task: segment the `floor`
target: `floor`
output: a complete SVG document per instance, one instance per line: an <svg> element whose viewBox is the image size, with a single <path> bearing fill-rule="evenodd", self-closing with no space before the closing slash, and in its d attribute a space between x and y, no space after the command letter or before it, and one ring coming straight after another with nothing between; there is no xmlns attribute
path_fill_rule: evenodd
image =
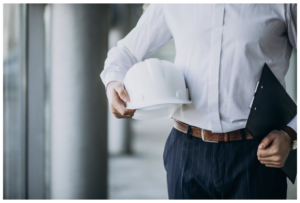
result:
<svg viewBox="0 0 300 203"><path fill-rule="evenodd" d="M168 197L167 193L166 176L163 164L162 156L165 142L171 130L173 122L170 118L164 118L155 120L141 121L133 120L131 124L133 132L134 140L133 148L135 152L133 156L119 155L111 156L109 160L109 199L167 199ZM288 199L297 199L297 181L294 186L289 180L288 183Z"/></svg>
<svg viewBox="0 0 300 203"><path fill-rule="evenodd" d="M109 169L110 173L109 180L110 185L109 186L110 191L109 194L110 199L168 199L167 190L166 179L162 156L165 142L172 127L172 120L168 118L164 118L160 119L145 121L141 121L133 120L132 125L134 139L134 143L133 147L135 152L133 156L119 155L113 156L110 158Z"/></svg>

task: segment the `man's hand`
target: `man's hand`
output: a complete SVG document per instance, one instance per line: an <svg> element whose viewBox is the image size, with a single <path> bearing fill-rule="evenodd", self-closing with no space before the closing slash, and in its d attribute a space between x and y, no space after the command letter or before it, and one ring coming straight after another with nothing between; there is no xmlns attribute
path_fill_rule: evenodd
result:
<svg viewBox="0 0 300 203"><path fill-rule="evenodd" d="M261 142L258 148L257 154L258 158L259 161L267 167L272 167L279 168L283 167L288 156L291 148L290 145L291 139L289 135L284 131L281 131L275 130L271 132L270 132Z"/></svg>
<svg viewBox="0 0 300 203"><path fill-rule="evenodd" d="M124 102L126 102L130 101L129 98L129 97L124 87L123 83L115 81L111 81L107 86L107 96L109 104L110 111L113 113L116 118L132 118L134 114L135 110L130 110L125 108Z"/></svg>

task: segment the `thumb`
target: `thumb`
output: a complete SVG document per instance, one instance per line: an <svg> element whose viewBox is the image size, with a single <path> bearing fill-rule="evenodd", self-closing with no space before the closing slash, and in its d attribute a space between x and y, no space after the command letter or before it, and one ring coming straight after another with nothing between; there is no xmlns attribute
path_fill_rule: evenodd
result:
<svg viewBox="0 0 300 203"><path fill-rule="evenodd" d="M258 148L260 149L264 149L265 148L276 138L276 134L272 133L270 133L265 137L264 137L260 144Z"/></svg>
<svg viewBox="0 0 300 203"><path fill-rule="evenodd" d="M121 100L123 100L125 102L129 102L130 100L128 95L125 89L124 90L124 86L125 85L121 84L117 86L116 86L115 90L118 94Z"/></svg>

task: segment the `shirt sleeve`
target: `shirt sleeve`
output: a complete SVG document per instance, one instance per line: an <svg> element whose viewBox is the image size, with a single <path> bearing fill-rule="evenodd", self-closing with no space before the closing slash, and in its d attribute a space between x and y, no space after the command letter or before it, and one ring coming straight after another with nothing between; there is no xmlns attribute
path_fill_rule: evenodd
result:
<svg viewBox="0 0 300 203"><path fill-rule="evenodd" d="M289 4L287 8L287 29L288 37L290 42L293 47L293 48L297 49L297 4Z"/></svg>
<svg viewBox="0 0 300 203"><path fill-rule="evenodd" d="M104 64L104 69L101 73L100 76L105 86L112 81L117 81L122 82L127 72L134 64L144 60L149 57L165 45L172 37L172 36L164 17L163 6L162 4L151 4L144 13L139 20L136 26L126 37L119 41L116 46L109 50L107 57Z"/></svg>
<svg viewBox="0 0 300 203"><path fill-rule="evenodd" d="M286 125L290 127L297 133L297 115Z"/></svg>

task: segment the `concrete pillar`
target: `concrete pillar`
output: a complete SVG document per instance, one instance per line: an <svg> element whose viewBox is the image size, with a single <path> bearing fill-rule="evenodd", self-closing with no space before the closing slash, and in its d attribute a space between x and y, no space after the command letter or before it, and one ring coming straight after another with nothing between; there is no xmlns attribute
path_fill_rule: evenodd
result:
<svg viewBox="0 0 300 203"><path fill-rule="evenodd" d="M107 54L108 40L109 12L109 6L104 4L54 4L52 8L51 59L50 88L51 121L51 187L50 198L59 199L102 199L107 198L107 170L108 166L107 161L107 101L104 87L99 77L102 68Z"/></svg>
<svg viewBox="0 0 300 203"><path fill-rule="evenodd" d="M28 79L27 84L28 88L27 105L27 155L27 198L30 199L41 199L45 198L44 178L45 174L44 160L45 156L44 152L45 147L44 142L45 142L44 123L44 102L45 94L44 89L45 79L44 75L45 55L45 39L43 15L45 4L30 4L27 6L28 10L28 28L27 45L28 49L27 58L27 75Z"/></svg>

